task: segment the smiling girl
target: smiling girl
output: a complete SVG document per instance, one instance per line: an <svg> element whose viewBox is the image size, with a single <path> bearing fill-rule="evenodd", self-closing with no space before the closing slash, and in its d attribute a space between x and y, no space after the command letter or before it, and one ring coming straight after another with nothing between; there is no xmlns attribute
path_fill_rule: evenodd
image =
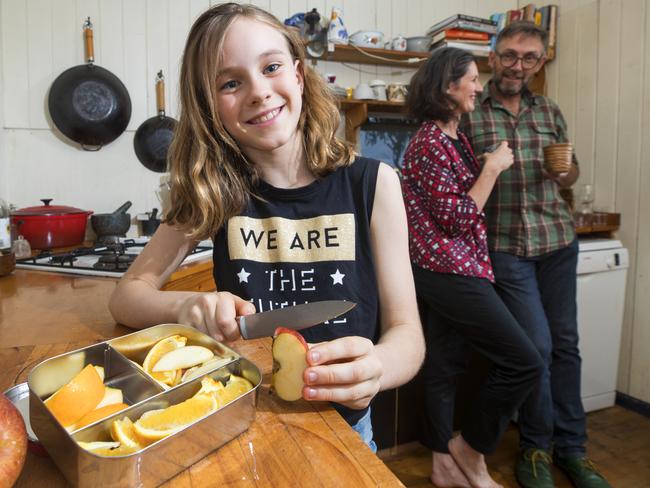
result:
<svg viewBox="0 0 650 488"><path fill-rule="evenodd" d="M424 348L409 260L406 218L398 178L390 166L354 155L350 146L334 137L339 123L338 108L322 79L307 66L301 40L267 12L253 6L230 3L213 7L196 19L186 43L180 75L181 115L169 156L171 177L171 207L166 210L166 219L111 296L110 310L117 321L137 329L168 321L189 324L223 342L240 338L236 316L317 300L342 299L357 302L357 307L338 319L301 331L312 345L308 353L303 399L331 402L369 445L373 446L368 405L377 392L403 384L415 375L423 359ZM214 273L216 293L159 291L199 239L214 240Z"/></svg>

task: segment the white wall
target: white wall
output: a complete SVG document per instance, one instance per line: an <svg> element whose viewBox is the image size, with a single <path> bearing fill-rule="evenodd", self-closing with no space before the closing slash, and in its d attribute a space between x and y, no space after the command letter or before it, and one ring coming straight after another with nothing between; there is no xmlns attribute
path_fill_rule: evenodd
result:
<svg viewBox="0 0 650 488"><path fill-rule="evenodd" d="M51 197L60 203L102 212L111 211L128 198L134 202L132 213L145 211L158 204L155 194L160 176L141 166L132 149L134 132L142 121L155 114L154 75L161 68L166 73L168 115L176 116L178 64L187 30L195 16L209 6L210 0L0 0L0 128L0 196L19 206L38 204L38 198ZM631 255L619 377L619 390L650 403L650 252L650 195L642 190L650 186L650 6L645 0L559 0L558 58L547 66L548 94L560 104L569 124L570 135L580 160L582 175L577 185L590 183L596 186L596 208L623 213L619 237L629 249ZM48 121L45 108L47 89L58 74L64 69L84 62L81 29L85 16L91 16L95 27L96 63L115 73L127 85L134 108L128 131L97 153L88 153L61 139ZM282 18L314 7L328 16L333 5L342 7L349 34L362 29L381 29L387 37L419 35L436 21L457 12L484 16L526 4L520 0L258 0L254 2ZM407 80L412 72L380 67L318 62L318 71L338 73L337 83L347 87L379 77L388 80Z"/></svg>

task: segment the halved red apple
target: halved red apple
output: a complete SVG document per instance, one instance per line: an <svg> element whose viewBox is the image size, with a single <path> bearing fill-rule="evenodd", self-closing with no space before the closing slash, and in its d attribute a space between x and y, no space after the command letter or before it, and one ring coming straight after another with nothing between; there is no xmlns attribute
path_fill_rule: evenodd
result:
<svg viewBox="0 0 650 488"><path fill-rule="evenodd" d="M287 401L294 401L302 398L302 391L304 386L303 373L307 366L306 355L308 350L308 346L301 334L294 330L278 327L275 331L272 347L273 364L272 387L280 398Z"/></svg>

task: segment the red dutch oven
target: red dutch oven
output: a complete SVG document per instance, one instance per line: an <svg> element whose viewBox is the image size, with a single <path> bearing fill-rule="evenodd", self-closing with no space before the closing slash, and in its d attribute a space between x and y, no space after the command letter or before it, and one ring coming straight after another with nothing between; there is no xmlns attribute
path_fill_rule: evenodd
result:
<svg viewBox="0 0 650 488"><path fill-rule="evenodd" d="M81 244L84 240L88 216L94 212L71 207L58 205L50 205L51 199L41 199L44 205L24 208L12 212L11 219L18 231L30 244L33 249L48 249L60 247L68 247Z"/></svg>

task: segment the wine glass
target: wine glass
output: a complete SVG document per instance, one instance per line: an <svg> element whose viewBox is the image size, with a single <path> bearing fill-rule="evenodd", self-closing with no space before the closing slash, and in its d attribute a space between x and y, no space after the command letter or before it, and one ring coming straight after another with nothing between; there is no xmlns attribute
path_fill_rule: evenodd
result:
<svg viewBox="0 0 650 488"><path fill-rule="evenodd" d="M592 214L593 212L594 192L593 185L589 184L584 184L581 188L581 194L580 198L581 206L581 213L584 215Z"/></svg>

